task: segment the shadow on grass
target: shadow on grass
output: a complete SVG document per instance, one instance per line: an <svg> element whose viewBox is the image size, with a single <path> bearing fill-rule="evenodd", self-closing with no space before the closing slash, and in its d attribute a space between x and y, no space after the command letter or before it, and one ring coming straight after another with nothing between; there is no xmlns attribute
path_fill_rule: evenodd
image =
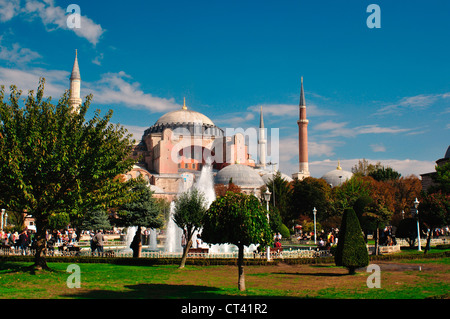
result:
<svg viewBox="0 0 450 319"><path fill-rule="evenodd" d="M304 273L296 272L278 272L272 274L283 275L288 275L307 276L327 277L340 277L347 276L350 274L346 273L335 273L315 272L308 272Z"/></svg>
<svg viewBox="0 0 450 319"><path fill-rule="evenodd" d="M38 270L34 267L34 263L22 262L3 262L1 263L0 264L0 273L6 274L9 273L28 273L32 275L34 275L38 273L46 272L53 273L60 273L61 271L50 268L42 270Z"/></svg>
<svg viewBox="0 0 450 319"><path fill-rule="evenodd" d="M129 289L129 291L100 290L91 290L89 291L63 295L62 297L80 299L240 299L244 298L267 299L294 299L287 297L253 295L248 295L237 290L233 291L208 286L186 285L160 284L138 284L132 285L124 286L125 289Z"/></svg>

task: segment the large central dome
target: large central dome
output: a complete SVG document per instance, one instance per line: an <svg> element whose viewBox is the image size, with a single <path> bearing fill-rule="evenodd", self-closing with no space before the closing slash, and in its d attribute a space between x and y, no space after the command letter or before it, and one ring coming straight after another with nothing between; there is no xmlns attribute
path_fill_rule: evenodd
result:
<svg viewBox="0 0 450 319"><path fill-rule="evenodd" d="M180 128L184 128L194 135L200 135L207 134L217 136L223 136L223 130L218 127L216 127L212 120L203 114L192 110L188 110L184 102L182 109L169 112L160 117L155 123L155 124L145 131L143 135L147 135L151 133L162 133L166 128L173 130Z"/></svg>
<svg viewBox="0 0 450 319"><path fill-rule="evenodd" d="M201 113L183 108L183 109L176 110L165 114L159 118L155 125L161 124L184 123L201 123L201 124L214 126L214 124L208 117Z"/></svg>

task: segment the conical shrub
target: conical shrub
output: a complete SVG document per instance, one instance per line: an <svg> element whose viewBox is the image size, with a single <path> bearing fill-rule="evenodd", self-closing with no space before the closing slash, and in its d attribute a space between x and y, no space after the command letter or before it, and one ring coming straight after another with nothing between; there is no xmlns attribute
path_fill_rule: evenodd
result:
<svg viewBox="0 0 450 319"><path fill-rule="evenodd" d="M354 210L351 208L347 208L344 212L340 229L339 228L338 242L335 255L335 264L338 266L342 266L348 269L350 274L353 274L357 268L364 267L369 264L369 259L368 252L359 221Z"/></svg>

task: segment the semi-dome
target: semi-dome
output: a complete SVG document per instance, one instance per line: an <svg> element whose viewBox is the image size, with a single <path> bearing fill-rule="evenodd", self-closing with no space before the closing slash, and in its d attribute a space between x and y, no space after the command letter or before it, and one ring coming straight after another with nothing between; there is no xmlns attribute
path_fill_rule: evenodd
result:
<svg viewBox="0 0 450 319"><path fill-rule="evenodd" d="M447 150L444 157L446 159L450 159L450 146L448 146Z"/></svg>
<svg viewBox="0 0 450 319"><path fill-rule="evenodd" d="M353 174L353 173L348 171L342 170L342 169L338 163L338 165L336 169L326 173L322 177L327 183L333 187L337 186L341 186L343 183L352 178Z"/></svg>
<svg viewBox="0 0 450 319"><path fill-rule="evenodd" d="M261 186L265 184L263 180L256 170L246 165L240 164L234 164L225 167L219 171L215 177L215 184L228 184L231 178L233 183L241 187L248 188L256 188Z"/></svg>

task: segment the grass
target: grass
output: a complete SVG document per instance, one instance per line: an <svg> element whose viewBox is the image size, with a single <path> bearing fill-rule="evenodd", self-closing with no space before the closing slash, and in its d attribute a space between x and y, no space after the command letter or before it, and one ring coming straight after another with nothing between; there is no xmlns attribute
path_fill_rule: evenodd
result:
<svg viewBox="0 0 450 319"><path fill-rule="evenodd" d="M70 274L66 270L69 263L48 263L52 270L32 273L26 268L31 264L24 262L4 262L0 264L0 298L7 299L54 299L143 298L147 299L220 298L296 298L395 299L434 298L447 297L450 290L450 257L436 259L423 259L395 262L395 264L411 265L403 269L387 268L381 272L381 289L369 289L365 283L370 274L361 269L355 276L347 276L347 270L333 265L289 265L283 264L267 266L245 266L247 291L241 292L237 290L237 266L188 266L180 271L176 265L138 266L103 264L79 264L81 271L81 288L68 289L66 281ZM422 265L423 271L415 270L417 265Z"/></svg>

